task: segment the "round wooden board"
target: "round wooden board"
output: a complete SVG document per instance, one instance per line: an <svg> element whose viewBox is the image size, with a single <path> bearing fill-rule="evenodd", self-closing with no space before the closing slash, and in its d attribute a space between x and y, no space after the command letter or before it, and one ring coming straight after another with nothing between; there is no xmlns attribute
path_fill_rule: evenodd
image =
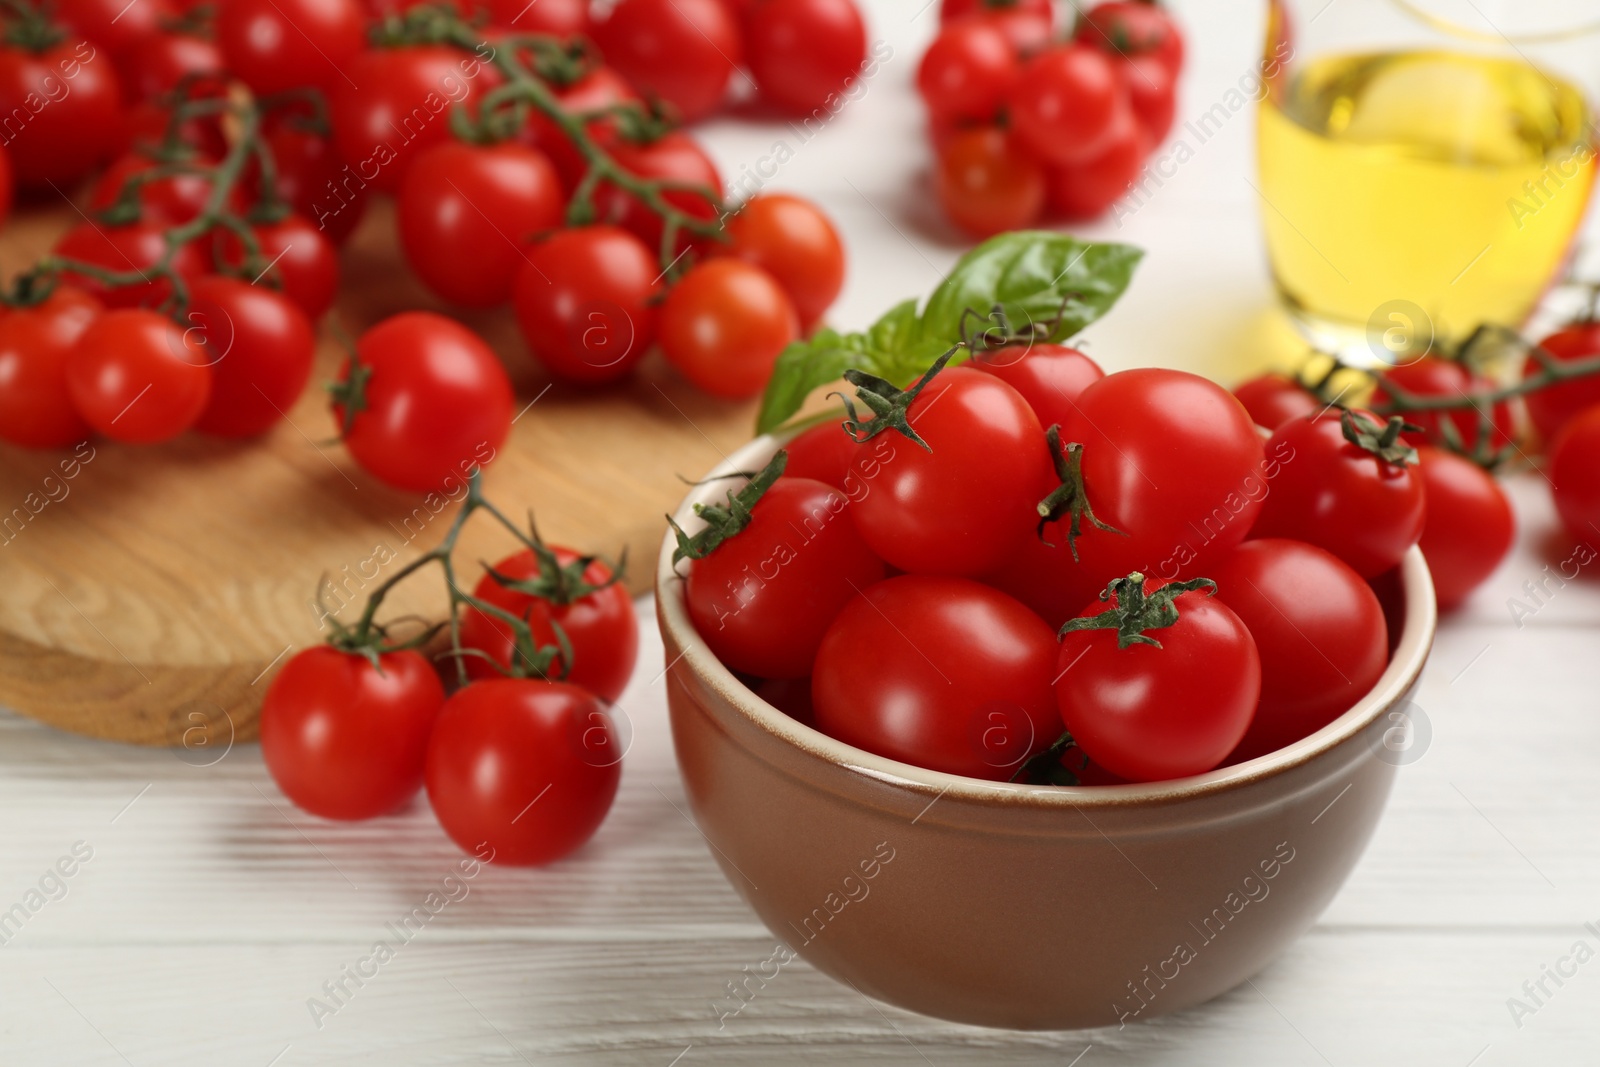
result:
<svg viewBox="0 0 1600 1067"><path fill-rule="evenodd" d="M74 453L0 447L0 703L61 728L102 738L159 745L255 736L259 701L277 663L325 637L315 605L318 588L342 620L358 615L367 590L438 540L457 508L381 486L331 440L337 431L320 388L343 357L325 322L316 378L285 421L261 439L232 443L189 433L165 446L133 447L97 440ZM510 515L533 509L547 540L612 556L629 549L628 587L646 589L665 520L686 490L677 476L696 477L752 435L754 404L715 402L673 376L653 354L628 383L599 392L556 385L526 354L508 311L462 315L505 358L520 400L511 438L485 474L485 491ZM409 275L398 253L389 203L378 203L344 251L342 297L330 317L352 336L390 314L417 307L446 310ZM0 240L0 263L9 275L32 263L78 215L67 206L15 217ZM442 618L446 602L441 579L431 569L406 582L385 602L390 613ZM458 548L457 568L464 576L515 547L511 535L476 517Z"/></svg>

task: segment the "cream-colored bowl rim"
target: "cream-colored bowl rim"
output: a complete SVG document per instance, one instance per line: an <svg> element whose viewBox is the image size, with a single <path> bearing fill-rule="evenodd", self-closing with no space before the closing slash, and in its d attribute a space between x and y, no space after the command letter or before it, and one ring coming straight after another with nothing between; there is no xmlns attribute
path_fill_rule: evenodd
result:
<svg viewBox="0 0 1600 1067"><path fill-rule="evenodd" d="M1400 569L1406 611L1399 641L1387 667L1372 691L1344 714L1318 732L1266 756L1194 776L1154 783L1084 787L1045 786L994 782L926 769L877 755L847 744L801 723L757 696L714 656L688 617L682 582L672 560L676 542L669 529L659 557L656 584L659 614L667 641L681 650L681 658L668 669L690 669L759 729L825 761L879 781L930 794L1039 808L1127 807L1228 792L1286 772L1350 740L1401 699L1422 672L1436 629L1437 615L1431 578L1419 548L1411 548L1402 562ZM690 533L703 526L692 505L722 502L733 482L712 480L735 472L760 469L780 445L778 437L760 436L725 458L684 500L673 519Z"/></svg>

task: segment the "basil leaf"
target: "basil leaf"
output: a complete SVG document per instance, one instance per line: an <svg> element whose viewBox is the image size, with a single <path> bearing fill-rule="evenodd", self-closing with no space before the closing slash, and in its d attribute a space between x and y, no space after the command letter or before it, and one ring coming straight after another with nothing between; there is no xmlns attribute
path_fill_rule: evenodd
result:
<svg viewBox="0 0 1600 1067"><path fill-rule="evenodd" d="M810 339L791 342L780 354L762 399L757 422L757 433L768 433L780 426L798 411L812 391L820 386L840 379L846 369L859 365L859 353L847 346L847 338L830 329L820 329Z"/></svg>

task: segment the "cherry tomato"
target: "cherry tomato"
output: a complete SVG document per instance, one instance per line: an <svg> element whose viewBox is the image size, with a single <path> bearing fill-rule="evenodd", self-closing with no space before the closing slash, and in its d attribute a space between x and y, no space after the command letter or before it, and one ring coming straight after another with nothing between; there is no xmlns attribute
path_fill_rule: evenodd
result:
<svg viewBox="0 0 1600 1067"><path fill-rule="evenodd" d="M526 0L487 0L486 5L491 25L521 34L545 34L566 38L589 35L592 30L588 0L540 0L533 2Z"/></svg>
<svg viewBox="0 0 1600 1067"><path fill-rule="evenodd" d="M273 156L276 172L275 188L278 197L300 215L311 222L335 245L343 245L363 216L369 198L365 183L347 169L329 138L286 124L279 124L266 134L266 143Z"/></svg>
<svg viewBox="0 0 1600 1067"><path fill-rule="evenodd" d="M1031 12L1047 17L1053 17L1054 11L1052 0L1017 0L1013 3L1005 0L940 0L940 19L941 27L976 14L988 14L1010 8Z"/></svg>
<svg viewBox="0 0 1600 1067"><path fill-rule="evenodd" d="M1089 357L1080 351L1058 344L1041 342L1030 344L1014 344L978 353L967 365L1000 378L1022 395L1044 427L1065 423L1074 411L1077 398L1092 384L1104 377L1104 371Z"/></svg>
<svg viewBox="0 0 1600 1067"><path fill-rule="evenodd" d="M622 0L594 27L594 38L606 60L645 94L658 96L674 107L686 123L703 118L719 108L730 80L743 59L738 25L719 0Z"/></svg>
<svg viewBox="0 0 1600 1067"><path fill-rule="evenodd" d="M145 0L129 5L125 0L56 0L54 11L59 21L76 34L119 55L134 49L148 48L154 38L161 36L161 23L177 14L174 6L166 0Z"/></svg>
<svg viewBox="0 0 1600 1067"><path fill-rule="evenodd" d="M229 69L260 97L310 85L327 91L362 83L365 72L358 69L357 57L365 43L365 22L357 0L229 0L219 8L216 27L218 43Z"/></svg>
<svg viewBox="0 0 1600 1067"><path fill-rule="evenodd" d="M1467 369L1461 363L1432 356L1424 356L1414 361L1387 369L1383 373L1381 381L1393 382L1395 386L1413 396L1433 398L1445 397L1458 399L1492 387L1492 383ZM1461 442L1470 449L1476 446L1480 431L1479 413L1474 407L1442 414L1438 412L1406 412L1407 421L1422 428L1422 433L1406 433L1406 440L1415 445L1444 443L1443 420L1448 418ZM1493 406L1491 446L1498 449L1510 440L1513 424L1509 405L1502 403ZM1373 392L1371 402L1374 407L1382 407L1391 398L1381 383Z"/></svg>
<svg viewBox="0 0 1600 1067"><path fill-rule="evenodd" d="M974 237L986 237L1000 232L1027 227L1039 219L1045 200L1045 177L1043 169L1002 130L988 126L953 133L941 154L934 174L936 194L948 219Z"/></svg>
<svg viewBox="0 0 1600 1067"><path fill-rule="evenodd" d="M994 121L1021 70L1015 45L998 26L985 20L974 19L957 22L944 28L921 59L917 74L917 88L935 121L971 121L986 123Z"/></svg>
<svg viewBox="0 0 1600 1067"><path fill-rule="evenodd" d="M74 407L93 429L111 439L131 443L153 443L168 440L194 425L207 404L212 380L208 354L200 342L160 314L146 309L115 309L96 317L79 337L66 362L66 382Z"/></svg>
<svg viewBox="0 0 1600 1067"><path fill-rule="evenodd" d="M415 650L381 654L375 667L364 655L340 651L325 645L306 649L292 656L269 685L259 714L262 757L280 790L299 808L326 819L359 820L389 813L406 804L421 788L429 739L446 697L433 665Z"/></svg>
<svg viewBox="0 0 1600 1067"><path fill-rule="evenodd" d="M1022 3L1006 6L987 7L957 21L983 21L998 28L1011 42L1021 58L1031 57L1051 45L1054 38L1054 9Z"/></svg>
<svg viewBox="0 0 1600 1067"><path fill-rule="evenodd" d="M88 211L98 213L117 203L124 187L130 180L139 180L138 201L142 220L167 226L177 225L191 221L202 213L211 195L213 187L209 175L195 173L175 174L168 177L140 180L136 176L162 166L156 161L141 155L130 153L119 157L95 183L90 193Z"/></svg>
<svg viewBox="0 0 1600 1067"><path fill-rule="evenodd" d="M837 110L836 102L859 75L867 54L866 28L854 0L755 0L744 18L743 38L746 61L761 97L789 115L805 116Z"/></svg>
<svg viewBox="0 0 1600 1067"><path fill-rule="evenodd" d="M1205 574L1203 567L1242 542L1263 507L1278 491L1275 483L1269 488L1262 442L1249 415L1232 395L1207 379L1176 370L1143 368L1111 374L1083 390L1061 431L1062 443L1080 443L1082 480L1095 517L1123 533L1116 534L1084 522L1076 543L1080 564L1063 564L1084 575L1077 587L1102 591L1111 580L1138 571L1160 581ZM1066 548L1069 525L1061 520L1045 531L1050 541Z"/></svg>
<svg viewBox="0 0 1600 1067"><path fill-rule="evenodd" d="M339 270L337 251L325 235L301 215L290 213L277 221L257 224L251 228L259 247L259 264L246 265L243 244L231 230L223 234L217 258L219 262L244 273L248 281L268 283L275 281L283 294L292 301L314 322L332 306L338 290Z"/></svg>
<svg viewBox="0 0 1600 1067"><path fill-rule="evenodd" d="M894 454L883 462L867 493L855 502L855 518L867 543L888 563L906 572L974 577L990 572L1032 534L1038 517L1035 507L1054 484L1048 447L1038 419L1020 393L994 376L961 366L939 371L911 401L907 410L909 427L927 444L926 449L890 427L877 436L892 435Z"/></svg>
<svg viewBox="0 0 1600 1067"><path fill-rule="evenodd" d="M552 623L560 627L574 651L566 679L611 703L619 698L628 682L637 658L638 637L637 622L627 588L614 578L611 568L598 558L581 567L579 553L559 546L551 548L554 566L544 566L532 550L524 550L500 560L478 582L472 594L527 621L537 648L558 645ZM503 667L509 667L516 648L511 627L499 619L470 607L462 614L461 645L486 653ZM476 679L500 676L493 666L477 656L464 659L469 676ZM494 575L537 589L520 591L502 584Z"/></svg>
<svg viewBox="0 0 1600 1067"><path fill-rule="evenodd" d="M657 334L662 352L669 363L697 387L714 396L735 399L756 395L767 383L778 355L800 334L795 307L777 281L760 268L740 260L721 258L704 261L689 270L669 291L661 309Z"/></svg>
<svg viewBox="0 0 1600 1067"><path fill-rule="evenodd" d="M86 440L92 430L73 405L66 380L66 360L82 333L102 310L98 300L80 290L61 285L37 305L12 309L0 321L0 439L31 448L60 448Z"/></svg>
<svg viewBox="0 0 1600 1067"><path fill-rule="evenodd" d="M144 155L154 154L166 140L173 113L169 106L151 101L139 101L128 109L122 123L124 137L118 139L118 144ZM202 159L221 159L226 153L229 145L217 115L197 115L185 119L178 124L177 137L179 143L192 149L196 157Z"/></svg>
<svg viewBox="0 0 1600 1067"><path fill-rule="evenodd" d="M391 48L377 48L360 53L348 65L350 81L331 86L330 104L335 142L339 155L378 192L397 193L407 168L424 149L451 140L451 111L460 106L472 107L480 97L504 81L498 70L474 55L442 44Z"/></svg>
<svg viewBox="0 0 1600 1067"><path fill-rule="evenodd" d="M120 129L122 108L116 76L108 58L87 41L69 39L36 52L12 45L0 45L0 116L27 115L27 121L14 131L8 128L6 147L18 185L27 188L49 187L52 183L65 189L112 156L118 147L116 132Z"/></svg>
<svg viewBox="0 0 1600 1067"><path fill-rule="evenodd" d="M1240 384L1232 391L1257 425L1269 430L1274 429L1289 419L1311 416L1326 406L1310 391L1296 379L1277 373L1267 373Z"/></svg>
<svg viewBox="0 0 1600 1067"><path fill-rule="evenodd" d="M449 302L470 307L492 307L509 299L518 269L524 264L524 247L532 237L561 225L564 204L558 178L547 158L539 150L512 142L483 146L450 141L424 151L407 171L396 209L399 237L409 265L431 290Z"/></svg>
<svg viewBox="0 0 1600 1067"><path fill-rule="evenodd" d="M1542 389L1526 395L1524 399L1529 418L1545 443L1553 442L1564 426L1585 409L1600 403L1600 375L1593 375ZM1538 342L1541 348L1561 363L1600 358L1600 322L1579 322L1568 326ZM1528 356L1523 367L1523 377L1530 377L1539 370L1539 362L1534 356Z"/></svg>
<svg viewBox="0 0 1600 1067"><path fill-rule="evenodd" d="M1178 618L1168 626L1143 630L1143 636L1153 643L1121 643L1116 629L1088 629L1066 633L1060 646L1055 687L1061 720L1088 757L1112 774L1137 782L1166 780L1202 773L1219 765L1243 738L1255 711L1262 684L1261 658L1248 628L1232 610L1202 590L1179 593L1172 602ZM1118 594L1084 609L1081 618L1132 609L1130 586L1120 584ZM1129 576L1147 596L1160 594L1157 585L1136 574Z"/></svg>
<svg viewBox="0 0 1600 1067"><path fill-rule="evenodd" d="M1426 519L1419 544L1432 576L1436 599L1441 610L1456 608L1494 572L1510 551L1515 537L1515 520L1510 501L1496 479L1469 459L1426 445L1418 449L1418 466L1426 494Z"/></svg>
<svg viewBox="0 0 1600 1067"><path fill-rule="evenodd" d="M336 399L334 413L348 450L367 471L394 488L419 492L439 491L465 479L474 466L485 467L494 459L509 432L515 402L508 376L488 345L467 327L434 313L415 311L397 314L369 328L357 341L355 357L366 375L360 407L346 420L345 401ZM351 368L347 363L340 380L348 383Z"/></svg>
<svg viewBox="0 0 1600 1067"><path fill-rule="evenodd" d="M157 264L167 249L163 226L148 222L138 222L123 226L104 226L85 220L69 230L56 242L55 255L117 272L142 272ZM164 278L124 286L108 287L96 279L67 270L62 273L63 280L94 295L109 307L130 307L159 304L171 295L171 284ZM173 265L185 281L192 281L205 273L208 265L196 242L181 246L173 258Z"/></svg>
<svg viewBox="0 0 1600 1067"><path fill-rule="evenodd" d="M1261 698L1252 723L1228 762L1239 762L1272 752L1311 734L1335 720L1373 689L1388 663L1388 635L1382 607L1368 584L1344 563L1322 549L1296 541L1270 538L1246 541L1209 571L1218 584L1217 599L1233 610L1249 630L1259 651L1261 667Z"/></svg>
<svg viewBox="0 0 1600 1067"><path fill-rule="evenodd" d="M783 477L809 479L822 482L845 493L848 498L855 499L868 492L882 465L894 456L897 446L894 434L880 434L865 444L858 444L838 421L830 421L799 434L784 446L789 456ZM901 445L915 447L901 438Z"/></svg>
<svg viewBox="0 0 1600 1067"><path fill-rule="evenodd" d="M1164 9L1148 0L1113 0L1092 7L1079 21L1074 34L1078 40L1118 56L1155 55L1175 78L1181 72L1185 50L1181 32Z"/></svg>
<svg viewBox="0 0 1600 1067"><path fill-rule="evenodd" d="M638 144L620 140L608 146L614 161L624 169L642 178L665 179L697 187L664 192L663 199L694 217L709 220L717 217L722 191L721 178L713 163L694 139L681 131L673 131L654 141ZM602 182L596 189L594 201L598 219L624 227L636 235L651 249L660 249L664 227L661 218L631 194L608 182ZM675 253L694 242L688 235L680 235Z"/></svg>
<svg viewBox="0 0 1600 1067"><path fill-rule="evenodd" d="M154 101L170 95L187 77L196 88L190 91L204 95L219 94L224 89L223 80L225 65L220 49L213 40L187 33L161 33L149 37L139 47L118 56L126 98L131 101ZM126 10L148 6L141 2Z"/></svg>
<svg viewBox="0 0 1600 1067"><path fill-rule="evenodd" d="M1160 145L1166 138L1172 127L1176 114L1176 75L1155 52L1131 56L1126 60L1127 84L1131 109L1145 135L1144 144L1151 148Z"/></svg>
<svg viewBox="0 0 1600 1067"><path fill-rule="evenodd" d="M626 103L642 103L641 98L624 77L610 67L593 67L576 81L564 86L551 85L553 94L564 109L570 113L599 112ZM569 195L587 170L587 161L563 131L547 117L536 111L529 117L525 138L549 157L561 178L563 190ZM589 135L609 147L616 139L617 122L611 117L593 119L584 126Z"/></svg>
<svg viewBox="0 0 1600 1067"><path fill-rule="evenodd" d="M818 323L842 289L845 271L845 253L839 235L827 216L813 202L788 194L759 194L748 199L726 222L729 253L766 271L780 284L792 301L804 330Z"/></svg>
<svg viewBox="0 0 1600 1067"><path fill-rule="evenodd" d="M1125 107L1124 77L1103 52L1085 46L1061 45L1043 51L1025 63L1007 98L1011 124L1019 143L1040 160L1058 166L1085 163L1101 154L1116 135L1116 120Z"/></svg>
<svg viewBox="0 0 1600 1067"><path fill-rule="evenodd" d="M863 540L852 519L850 502L839 490L814 480L784 477L768 488L752 508L749 523L691 564L684 591L691 618L712 651L729 669L766 678L800 678L809 675L824 635L845 604L886 575L884 565Z"/></svg>
<svg viewBox="0 0 1600 1067"><path fill-rule="evenodd" d="M630 372L651 346L656 334L656 299L662 291L657 257L630 233L612 226L587 226L560 230L528 248L513 287L513 305L520 330L531 351L552 375L572 382L593 383L611 382Z"/></svg>
<svg viewBox="0 0 1600 1067"><path fill-rule="evenodd" d="M1586 543L1598 536L1595 531L1600 524L1600 407L1590 407L1569 421L1550 447L1547 471L1553 485L1552 494L1558 511L1569 532Z"/></svg>
<svg viewBox="0 0 1600 1067"><path fill-rule="evenodd" d="M1335 409L1310 418L1292 419L1275 429L1266 452L1283 460L1256 522L1252 536L1289 538L1327 549L1369 580L1395 566L1421 536L1425 517L1424 483L1415 466L1391 448L1389 459L1347 439L1341 411ZM1351 426L1378 434L1385 425L1380 418L1365 412L1350 412Z"/></svg>
<svg viewBox="0 0 1600 1067"><path fill-rule="evenodd" d="M1095 155L1082 161L1047 168L1045 181L1047 201L1051 210L1065 218L1079 220L1098 217L1124 195L1138 178L1147 152L1146 136L1130 110L1120 107L1110 132Z"/></svg>
<svg viewBox="0 0 1600 1067"><path fill-rule="evenodd" d="M430 803L444 830L462 849L480 854L487 847L494 862L516 865L546 864L571 853L592 837L612 805L621 773L621 739L605 704L587 691L566 683L504 678L475 682L453 695L445 704L428 747L425 778Z"/></svg>
<svg viewBox="0 0 1600 1067"><path fill-rule="evenodd" d="M303 391L313 368L315 343L313 328L304 313L286 295L233 278L214 276L195 281L185 319L190 337L205 346L212 374L210 398L194 428L224 438L260 435L283 418Z"/></svg>

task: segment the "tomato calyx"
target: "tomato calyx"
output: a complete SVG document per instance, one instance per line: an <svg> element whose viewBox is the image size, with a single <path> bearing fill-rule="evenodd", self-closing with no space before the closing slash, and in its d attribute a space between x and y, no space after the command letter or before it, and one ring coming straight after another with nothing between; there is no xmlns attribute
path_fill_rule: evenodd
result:
<svg viewBox="0 0 1600 1067"><path fill-rule="evenodd" d="M895 430L930 453L932 449L910 424L908 409L911 404L957 352L966 347L962 342L946 350L909 388L902 390L887 380L855 368L844 370L843 378L857 390L856 398L872 411L873 417L863 422L852 398L840 393L829 393L840 397L848 414L842 426L857 444L865 443L886 430Z"/></svg>
<svg viewBox="0 0 1600 1067"><path fill-rule="evenodd" d="M1171 627L1181 617L1174 600L1184 593L1203 590L1209 595L1216 594L1216 583L1206 577L1167 584L1147 593L1144 588L1145 576L1136 571L1124 578L1114 579L1098 597L1103 602L1115 601L1114 605L1096 615L1071 618L1058 630L1058 637L1071 632L1105 629L1116 631L1119 650L1138 644L1161 648L1160 642L1146 635L1146 631Z"/></svg>
<svg viewBox="0 0 1600 1067"><path fill-rule="evenodd" d="M579 556L564 566L540 536L530 513L529 519L530 547L538 566L538 576L522 579L514 578L496 571L491 565L483 564L485 571L497 585L507 590L524 594L557 606L568 606L577 601L615 585L622 579L626 568L627 553L625 547L615 567L598 555ZM605 562L611 573L611 578L598 584L588 581L586 571L597 561Z"/></svg>
<svg viewBox="0 0 1600 1067"><path fill-rule="evenodd" d="M762 470L753 474L728 475L749 477L747 483L738 489L727 491L727 504L694 504L694 513L706 523L705 527L692 536L686 534L670 515L666 518L675 534L677 545L673 555L674 564L686 559L699 560L712 552L723 543L744 530L751 520L753 507L782 474L787 464L788 451L780 449Z"/></svg>
<svg viewBox="0 0 1600 1067"><path fill-rule="evenodd" d="M65 29L53 22L38 5L18 4L6 4L7 23L3 36L4 42L34 54L41 53L65 40L67 36Z"/></svg>
<svg viewBox="0 0 1600 1067"><path fill-rule="evenodd" d="M1080 771L1089 763L1069 731L1064 731L1059 738L1046 748L1025 760L1009 780L1013 783L1042 784L1061 786L1076 786L1082 784L1075 770L1066 765L1066 753L1075 748L1083 756L1076 769Z"/></svg>
<svg viewBox="0 0 1600 1067"><path fill-rule="evenodd" d="M342 414L339 438L343 439L348 436L356 416L369 406L366 393L374 369L360 361L359 356L352 351L347 361L346 378L326 383L325 388L334 404L340 407Z"/></svg>
<svg viewBox="0 0 1600 1067"><path fill-rule="evenodd" d="M1401 438L1403 432L1422 432L1422 428L1409 423L1402 416L1394 415L1382 427L1365 416L1342 408L1340 418L1342 432L1348 442L1370 453L1385 463L1401 468L1418 461L1418 451Z"/></svg>
<svg viewBox="0 0 1600 1067"><path fill-rule="evenodd" d="M1104 522L1095 515L1089 501L1081 469L1083 445L1075 442L1062 445L1059 424L1054 424L1045 432L1056 474L1061 484L1036 505L1040 519L1035 531L1042 542L1055 548L1044 536L1048 524L1067 518L1068 522L1067 543L1075 562L1079 559L1076 541L1082 534L1082 523L1086 518L1093 528L1122 536L1129 536L1126 532Z"/></svg>

